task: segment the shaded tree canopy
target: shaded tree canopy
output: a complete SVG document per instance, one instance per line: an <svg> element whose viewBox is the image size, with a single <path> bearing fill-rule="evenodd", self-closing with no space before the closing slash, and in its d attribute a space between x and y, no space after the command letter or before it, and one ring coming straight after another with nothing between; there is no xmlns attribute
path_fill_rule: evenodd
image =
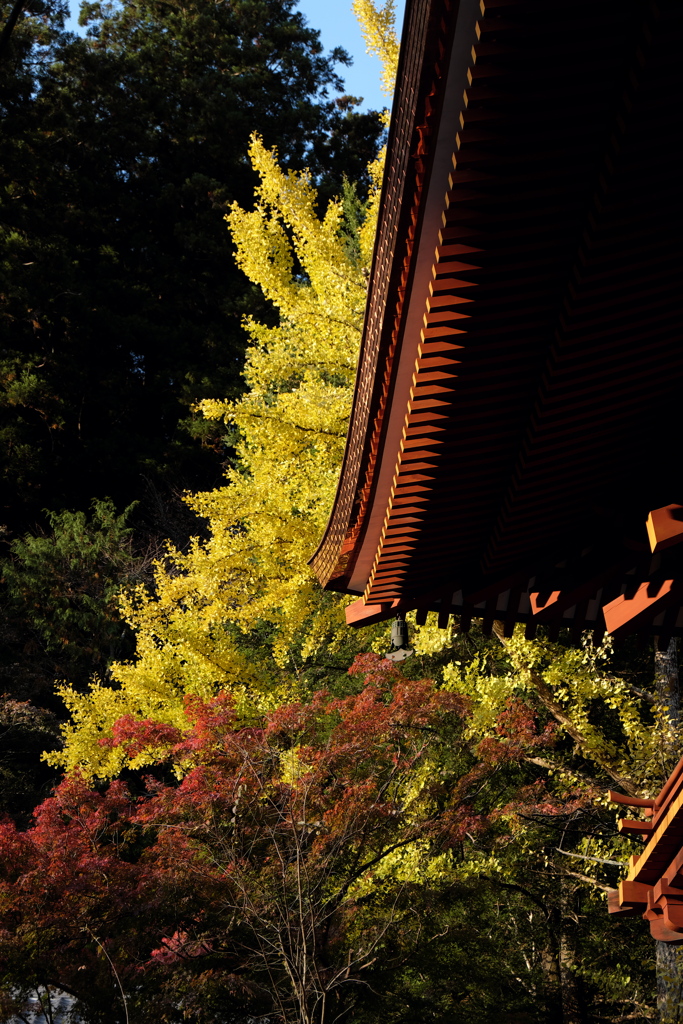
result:
<svg viewBox="0 0 683 1024"><path fill-rule="evenodd" d="M245 727L231 694L185 700L185 728L124 715L111 741L125 745L131 758L146 749L152 774L91 789L76 772L39 806L30 829L0 822L0 977L3 983L2 1019L17 1018L36 997L66 990L78 1000L78 1018L93 1024L130 1021L253 1024L254 1019L289 1024L327 1024L345 1017L359 1024L485 1024L497 1020L527 1024L582 1024L652 1019L647 995L652 966L642 922L607 920L603 894L619 873L612 812L593 804L602 780L579 778L563 737L516 678L482 731L481 708L457 685L436 685L428 678L408 678L386 659L366 653L349 670L357 690L342 699L322 690L306 703L287 703ZM491 686L469 662L470 682ZM547 772L553 761L567 772Z"/></svg>
<svg viewBox="0 0 683 1024"><path fill-rule="evenodd" d="M221 431L190 410L195 401L239 394L245 339L240 322L246 310L273 317L263 299L233 265L222 218L229 201L250 202L255 179L247 154L249 134L256 129L290 167L309 166L323 197L341 190L345 175L362 183L382 130L378 114L358 114L353 98L333 96L343 85L334 67L350 60L341 48L325 56L317 33L295 9L295 0L235 0L229 3L86 3L80 17L88 32L84 39L64 30L65 4L57 0L35 0L20 18L0 67L0 437L5 487L0 518L13 529L45 508L87 508L91 499L109 493L119 508L141 494L140 474L180 487L213 484L225 451ZM4 24L12 5L0 4Z"/></svg>

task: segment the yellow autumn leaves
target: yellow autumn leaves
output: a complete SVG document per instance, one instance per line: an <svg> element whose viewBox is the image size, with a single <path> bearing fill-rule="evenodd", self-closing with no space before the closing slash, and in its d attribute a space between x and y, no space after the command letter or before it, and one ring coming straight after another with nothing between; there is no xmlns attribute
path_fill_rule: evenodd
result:
<svg viewBox="0 0 683 1024"><path fill-rule="evenodd" d="M369 168L373 184L359 236L349 245L342 199L331 202L322 217L316 209L317 194L308 174L282 170L275 154L254 136L248 153L260 180L252 212L233 205L227 217L239 267L261 289L280 316L276 328L246 317L245 325L251 341L245 366L246 393L238 402L204 402L202 412L238 428L237 468L229 470L224 487L186 498L193 509L208 521L209 541L195 540L187 554L171 548L155 568L152 592L142 586L121 598L124 615L136 633L136 659L111 667L112 686L95 682L86 694L62 690L72 720L65 730L65 749L52 759L68 770L78 768L86 774L110 778L127 762L121 750L100 743L123 713L183 726L183 700L189 694L207 695L229 687L248 708L260 709L283 700L296 686L296 672L277 672L296 657L304 659L343 625L343 601L321 592L307 563L324 529L334 495L345 439L374 238L383 159ZM393 0L378 9L368 0L358 0L354 6L370 50L382 59L384 88L392 91L398 48L393 28ZM253 633L253 651L244 638Z"/></svg>
<svg viewBox="0 0 683 1024"><path fill-rule="evenodd" d="M59 763L94 775L111 776L123 767L123 753L99 743L123 713L183 725L183 698L189 694L207 695L227 686L251 707L266 707L291 693L291 676L265 671L242 641L245 634L258 630L276 665L286 666L294 650L303 659L343 624L341 601L321 593L307 563L322 533L332 503L344 445L365 301L366 282L374 235L378 186L376 182L357 246L345 244L343 203L333 201L322 218L316 211L317 194L306 173L283 172L275 155L255 136L249 154L260 179L253 212L233 206L227 218L241 269L260 287L279 313L279 325L271 328L248 317L245 325L251 338L245 372L247 392L238 402L204 402L204 414L239 427L238 468L229 471L224 487L186 499L194 510L208 520L210 537L206 543L195 540L187 554L171 548L155 569L153 594L142 586L122 599L124 614L137 636L136 660L112 666L113 687L95 683L87 694L63 690L72 717Z"/></svg>
<svg viewBox="0 0 683 1024"><path fill-rule="evenodd" d="M376 7L372 0L353 0L352 8L360 24L366 44L367 51L379 57L382 67L381 81L383 90L388 97L393 95L399 51L399 43L395 29L395 0L388 0L380 7Z"/></svg>

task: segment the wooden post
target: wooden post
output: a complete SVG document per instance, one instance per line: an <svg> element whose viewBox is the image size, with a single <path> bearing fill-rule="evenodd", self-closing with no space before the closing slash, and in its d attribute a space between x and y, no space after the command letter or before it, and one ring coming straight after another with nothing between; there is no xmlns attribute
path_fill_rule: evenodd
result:
<svg viewBox="0 0 683 1024"><path fill-rule="evenodd" d="M683 1024L683 946L656 940L657 1001L660 1024ZM680 704L677 647L676 639L672 638L666 651L659 651L655 643L655 679L658 697L669 723L677 726L680 721ZM668 762L680 756L680 751L674 750L669 739L665 735L662 756L665 778L671 766Z"/></svg>

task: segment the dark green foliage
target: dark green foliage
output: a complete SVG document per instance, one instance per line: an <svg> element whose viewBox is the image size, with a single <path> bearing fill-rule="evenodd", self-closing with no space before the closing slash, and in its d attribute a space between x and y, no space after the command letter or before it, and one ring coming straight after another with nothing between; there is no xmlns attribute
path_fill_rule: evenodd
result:
<svg viewBox="0 0 683 1024"><path fill-rule="evenodd" d="M130 655L130 634L118 614L116 590L145 574L166 537L181 549L202 528L178 500L178 491L215 485L228 450L222 430L192 410L200 398L234 396L242 389L243 313L272 316L261 297L234 267L224 213L233 198L248 206L255 179L246 155L249 136L256 129L290 167L308 164L326 196L340 191L346 174L361 182L382 130L377 116L357 114L352 98L332 99L341 86L334 67L349 60L342 50L324 56L316 31L307 27L293 0L233 0L229 2L84 4L87 39L65 31L65 0L34 0L20 16L0 66L0 522L7 526L0 590L0 693L25 710L4 729L4 809L30 811L48 778L38 754L56 741L43 727L43 708L61 717L64 711L54 687L63 681L82 689L95 674L106 679L109 662ZM115 512L140 498L133 542L128 514ZM92 517L85 514L96 494L112 494L113 502L94 502ZM0 22L5 23L12 4L0 2Z"/></svg>
<svg viewBox="0 0 683 1024"><path fill-rule="evenodd" d="M235 0L228 2L85 4L86 40L63 32L64 3L41 0L19 19L0 72L0 439L5 487L0 518L17 532L46 506L86 508L94 494L110 493L120 507L141 495L141 474L170 486L209 487L216 482L225 453L220 432L190 411L197 400L238 394L245 340L240 323L245 312L268 318L264 302L235 269L223 217L229 200L250 203L255 179L245 154L250 133L258 130L287 166L309 165L327 195L341 190L344 175L360 180L382 130L377 116L355 113L351 99L333 101L329 94L341 86L333 65L349 60L342 50L323 56L317 33L305 25L292 0ZM10 8L0 3L2 20Z"/></svg>
<svg viewBox="0 0 683 1024"><path fill-rule="evenodd" d="M18 696L39 695L48 701L55 681L68 680L84 686L92 672L105 670L108 663L128 650L124 625L118 616L117 591L139 569L131 549L131 530L126 523L130 509L118 517L110 500L94 501L91 519L81 512L50 513L50 532L26 535L9 544L10 556L2 561L3 620L5 656L1 670L5 688ZM7 652L17 654L17 660L13 663ZM30 653L30 659L21 658L20 653Z"/></svg>
<svg viewBox="0 0 683 1024"><path fill-rule="evenodd" d="M28 701L20 702L4 694L0 698L0 819L8 813L25 826L29 823L32 808L48 795L57 780L56 773L41 761L41 753L47 749L54 749L58 740L58 722L51 712L33 705Z"/></svg>
<svg viewBox="0 0 683 1024"><path fill-rule="evenodd" d="M0 816L9 813L22 828L56 779L39 757L58 742L60 680L79 689L132 652L131 639L118 613L117 590L147 577L162 535L182 548L197 527L168 495L213 485L227 452L223 433L191 410L197 399L238 394L244 342L239 320L246 311L265 321L273 314L232 266L223 215L232 198L248 206L255 181L245 154L249 132L258 129L288 167L310 166L323 199L343 193L345 242L354 255L363 208L365 163L374 155L381 129L377 116L357 114L351 97L332 98L341 51L327 58L290 0L89 3L84 6L87 40L65 34L62 0L35 0L19 21L0 71L0 439L4 486L0 520L11 527L0 567ZM541 809L527 791L553 778L536 747L476 768L491 752L475 744L459 756L470 781L457 798L472 820L446 857L435 842L412 877L390 876L364 897L331 940L350 948L386 925L385 938L339 1014L352 1024L587 1024L651 1019L654 949L643 921L609 920L603 896L623 872L613 864L582 859L582 838L610 839L615 815L586 803ZM92 1002L83 1020L123 1020L123 1009L101 938L126 977L134 1020L238 1024L272 1012L259 977L240 984L225 968L242 953L239 943L192 948L177 971L160 942L212 927L227 911L213 891L181 877L188 859L172 848L149 889L140 888L154 834L130 829L110 843L101 837L126 810L114 786L104 798L110 817L93 814L95 841L85 836L83 860L73 857L73 876L61 875L85 800L49 821L57 839L30 908L23 890L0 929L6 957L8 928L23 914L13 961L4 960L0 1018L13 1017L21 988L52 983L34 970L63 959ZM323 646L298 675L303 697L325 688L339 698L360 693L361 683L347 668L357 651L388 644L388 623ZM493 675L511 665L505 648L476 628L434 656L417 656L405 665L408 679L437 675L445 662L478 659ZM611 668L638 690L651 688L651 651L636 652L629 643L618 647ZM272 627L266 622L240 639L251 660L273 674ZM565 735L548 746L592 782L597 771ZM444 725L426 737L440 749L434 765L448 770L458 737ZM590 717L617 745L624 741L618 718L597 700ZM213 810L220 792L209 786L201 822L212 822L222 843L231 815ZM26 871L22 834L0 859L0 872ZM453 770L441 796L434 785L434 814L452 797L458 776ZM543 707L529 698L529 723L544 726ZM134 522L145 544L133 539L130 502L140 496ZM98 842L112 874L96 859L83 871ZM0 2L0 18L6 19L12 4ZM164 781L171 802L177 779ZM93 494L111 494L114 499L91 502ZM179 843L189 831L168 831ZM132 791L143 785L131 772Z"/></svg>
<svg viewBox="0 0 683 1024"><path fill-rule="evenodd" d="M110 499L93 501L91 515L67 511L49 514L50 530L22 536L8 544L8 554L0 560L0 794L0 810L26 821L37 801L45 796L58 777L41 760L41 753L56 746L65 709L55 689L62 681L84 689L95 674L106 680L110 661L130 655L133 637L118 613L118 591L147 577L153 550L135 553L128 519L131 509L118 516Z"/></svg>
<svg viewBox="0 0 683 1024"><path fill-rule="evenodd" d="M592 898L584 888L554 879L538 857L520 883L480 877L464 885L413 887L410 894L415 923L422 926L420 933L405 934L405 946L388 949L385 963L378 966L354 1016L356 1024L407 1024L417 1021L433 1024L487 1024L497 1020L512 1024L594 1024L626 1018L644 1023L651 1012L654 960L652 943L637 922L614 923L607 918L602 900Z"/></svg>
<svg viewBox="0 0 683 1024"><path fill-rule="evenodd" d="M134 559L131 544L132 529L126 524L131 509L118 516L110 500L94 501L91 519L81 512L49 513L51 532L39 535L28 534L10 544L10 556L2 565L6 637L6 651L13 651L18 659L0 667L5 687L15 694L37 696L49 701L55 681L65 681L83 687L94 672L104 673L111 660L127 655L130 645L128 632L118 613L118 590L142 572L144 560ZM29 647L31 660L19 656Z"/></svg>

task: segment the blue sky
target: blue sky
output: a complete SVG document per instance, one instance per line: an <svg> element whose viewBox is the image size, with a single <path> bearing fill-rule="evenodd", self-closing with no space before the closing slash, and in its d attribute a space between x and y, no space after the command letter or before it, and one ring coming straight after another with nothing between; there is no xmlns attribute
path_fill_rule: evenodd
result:
<svg viewBox="0 0 683 1024"><path fill-rule="evenodd" d="M379 85L380 68L378 59L367 55L359 27L351 10L351 0L300 0L299 9L305 16L310 26L319 30L324 48L329 50L336 46L343 46L355 60L350 68L339 68L345 79L345 92L365 98L361 109L382 109L388 102L381 92ZM401 30L405 0L396 0L397 30ZM71 8L77 20L78 0L71 0Z"/></svg>
<svg viewBox="0 0 683 1024"><path fill-rule="evenodd" d="M381 109L387 105L388 101L381 92L379 84L380 68L378 59L367 55L359 27L351 9L351 0L300 0L299 9L306 17L310 26L320 30L322 43L327 51L339 45L345 48L355 60L352 66L342 70L347 93L364 97L363 109ZM397 33L401 30L405 0L396 0L396 13Z"/></svg>

